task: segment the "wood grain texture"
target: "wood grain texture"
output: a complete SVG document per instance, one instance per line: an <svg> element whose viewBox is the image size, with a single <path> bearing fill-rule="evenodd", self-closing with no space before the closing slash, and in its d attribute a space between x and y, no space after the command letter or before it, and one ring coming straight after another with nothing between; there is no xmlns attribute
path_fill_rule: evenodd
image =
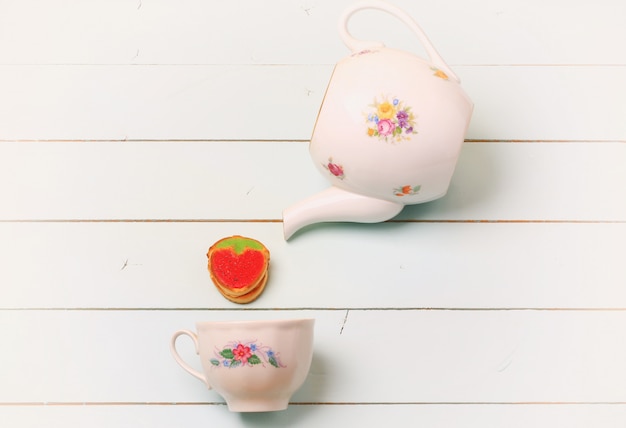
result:
<svg viewBox="0 0 626 428"><path fill-rule="evenodd" d="M610 404L581 404L559 405L524 403L517 405L495 404L472 404L468 405L442 404L400 404L368 405L332 404L307 405L291 404L285 412L242 414L229 413L222 404L176 404L164 403L117 405L113 404L85 405L79 403L75 405L61 405L0 407L0 414L7 423L26 428L40 427L42 419L50 426L88 426L96 428L107 428L112 426L165 428L181 426L194 427L205 427L210 424L234 427L296 427L315 428L326 425L332 426L339 421L348 421L365 428L382 426L393 420L424 424L434 428L458 428L470 426L524 428L530 426L548 426L558 428L584 428L597 425L607 428L621 428L625 415L623 406Z"/></svg>
<svg viewBox="0 0 626 428"><path fill-rule="evenodd" d="M219 3L196 0L89 0L57 0L53 1L23 0L18 2L3 1L0 5L0 62L6 64L314 64L333 64L349 52L334 32L340 15L352 1L348 0L327 1L253 0ZM626 30L623 25L626 7L621 1L609 0L573 4L563 0L500 1L484 0L477 2L416 2L409 0L397 0L393 3L404 9L419 22L448 63L455 65L550 64L626 64L626 52L618 48L620 41L626 40ZM350 21L350 29L358 37L384 41L388 46L421 53L421 48L414 35L391 16L364 10Z"/></svg>
<svg viewBox="0 0 626 428"><path fill-rule="evenodd" d="M75 223L0 223L0 233L7 245L0 246L0 258L5 262L0 274L0 307L8 309L31 308L95 308L162 308L169 309L202 308L280 309L299 308L487 308L562 308L626 309L626 268L623 262L626 238L626 224L480 223L388 223L375 225L335 224L320 225L286 243L282 237L282 225L278 223L144 223ZM268 286L260 298L247 306L239 306L224 299L211 283L206 267L208 247L220 238L236 234L254 237L265 243L271 254Z"/></svg>
<svg viewBox="0 0 626 428"><path fill-rule="evenodd" d="M194 328L196 320L261 319L312 317L316 319L313 363L305 384L291 397L294 403L509 403L532 402L568 403L622 403L626 371L623 366L626 353L621 330L612 327L626 323L626 311L504 311L494 317L490 311L348 311L327 310L323 311L201 311L3 311L0 315L3 325L20 325L4 333L5 350L1 357L0 371L3 381L0 403L116 403L193 403L224 402L221 397L178 367L167 350L168 339L178 328ZM191 341L182 341L178 349L182 358L199 368L199 361Z"/></svg>
<svg viewBox="0 0 626 428"><path fill-rule="evenodd" d="M190 65L168 66L142 65L20 65L0 66L0 91L5 99L0 105L0 140L304 140L309 141L322 99L332 72L333 65ZM467 138L481 140L525 140L626 141L626 97L626 65L589 67L533 66L454 66L475 106Z"/></svg>
<svg viewBox="0 0 626 428"><path fill-rule="evenodd" d="M145 142L57 143L8 143L0 143L0 197L5 202L0 208L0 220L266 220L279 221L285 208L328 187L329 183L315 168L308 156L308 143L278 142L239 142L149 143ZM595 221L626 222L626 198L620 198L626 179L626 143L502 143L467 143L463 148L448 194L435 202L407 207L397 218L403 220L425 220L498 221L502 220L557 221Z"/></svg>
<svg viewBox="0 0 626 428"><path fill-rule="evenodd" d="M328 185L311 163L306 148L334 63L349 53L335 32L339 15L351 0L245 0L230 2L195 0L0 0L0 422L10 427L189 427L213 425L238 427L403 426L456 427L622 427L626 425L626 347L622 338L626 320L626 197L626 49L626 2L601 0L586 4L556 0L448 2L393 1L418 20L442 56L455 69L476 107L449 193L439 201L405 208L393 221L375 225L323 224L309 228L286 243L282 237L281 210ZM303 317L316 317L315 356L307 381L285 412L245 414L228 413L222 399L178 367L166 348L171 334L200 320ZM238 232L262 240L272 251L270 282L262 297L247 307L225 301L209 282L205 253L212 241ZM352 34L423 55L417 39L393 17L366 10L349 22ZM180 350L191 361L199 363L190 343L181 340Z"/></svg>

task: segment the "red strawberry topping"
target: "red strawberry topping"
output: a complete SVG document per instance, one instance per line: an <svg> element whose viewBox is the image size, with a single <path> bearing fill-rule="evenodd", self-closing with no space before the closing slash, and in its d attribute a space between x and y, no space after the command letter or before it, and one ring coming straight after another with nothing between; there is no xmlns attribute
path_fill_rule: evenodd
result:
<svg viewBox="0 0 626 428"><path fill-rule="evenodd" d="M211 256L211 268L214 274L222 284L231 288L241 288L256 283L264 272L266 260L261 252L250 248L246 249L240 254L236 254L232 248L222 248L215 251Z"/></svg>

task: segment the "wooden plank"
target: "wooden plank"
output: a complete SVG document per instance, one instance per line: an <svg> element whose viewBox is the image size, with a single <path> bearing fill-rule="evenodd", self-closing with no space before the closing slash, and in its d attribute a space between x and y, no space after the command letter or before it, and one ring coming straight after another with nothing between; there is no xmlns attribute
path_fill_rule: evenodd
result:
<svg viewBox="0 0 626 428"><path fill-rule="evenodd" d="M114 223L0 223L0 259L4 261L0 274L0 308L226 308L230 309L315 308L626 308L626 267L623 262L626 224L464 223L350 225L323 225L285 243L280 223ZM263 296L246 307L225 300L211 283L206 267L206 251L217 239L234 234L250 236L265 242L271 253L270 278Z"/></svg>
<svg viewBox="0 0 626 428"><path fill-rule="evenodd" d="M475 104L474 114L468 132L468 138L520 139L539 140L615 140L626 141L626 100L620 95L626 93L626 67L571 67L475 67L471 69L459 69L463 77L463 85Z"/></svg>
<svg viewBox="0 0 626 428"><path fill-rule="evenodd" d="M326 188L330 183L313 167L306 143L249 142L159 143L0 143L0 220L92 220L133 219L189 220L258 219L279 221L285 208ZM585 143L520 144L514 143L469 143L464 146L448 195L437 201L405 208L398 220L491 220L626 221L626 199L620 198L626 178L626 143Z"/></svg>
<svg viewBox="0 0 626 428"><path fill-rule="evenodd" d="M363 428L384 426L391 421L410 421L434 428L465 428L471 420L471 426L486 428L499 428L505 424L508 428L549 427L586 428L590 426L601 426L605 428L622 428L626 417L626 406L613 404L592 404L547 405L537 404L505 405L400 404L396 405L321 405L315 406L292 404L286 411L278 412L245 414L229 413L223 405L181 405L158 404L119 405L86 405L4 406L0 407L0 417L13 428L38 428L45 419L47 426L71 428L77 427L107 428L118 426L148 426L154 428L166 428L179 426L204 428L208 425L234 427L288 427L317 428L321 426L335 426L338 421L344 420Z"/></svg>
<svg viewBox="0 0 626 428"><path fill-rule="evenodd" d="M332 71L332 65L247 66L243 65L135 66L74 66L8 65L0 68L0 140L182 140L309 140L324 93ZM461 66L455 67L475 105L474 115L466 138L482 140L626 140L626 98L619 95L626 92L626 66L568 67L514 67Z"/></svg>
<svg viewBox="0 0 626 428"><path fill-rule="evenodd" d="M223 403L216 393L179 368L166 350L169 336L178 328L193 328L195 320L312 317L316 319L315 351L310 372L305 384L291 399L295 403L625 403L624 391L626 350L619 325L626 323L626 311L373 311L265 311L61 311L0 311L4 351L0 355L0 376L3 380L0 398L1 403ZM195 366L200 364L190 341L181 341L179 352Z"/></svg>
<svg viewBox="0 0 626 428"><path fill-rule="evenodd" d="M117 139L287 139L291 133L308 140L331 70L328 66L255 67L245 66L180 66L174 67L128 66L0 66L0 93L7 94L0 105L0 139Z"/></svg>
<svg viewBox="0 0 626 428"><path fill-rule="evenodd" d="M50 1L24 0L0 3L0 61L5 64L313 64L333 64L347 53L335 30L340 14L352 1L307 1L297 2L282 0L211 2L199 0L92 0L87 3L79 0L60 0ZM392 2L404 9L418 21L447 61L455 64L626 64L626 52L620 46L626 35L622 20L626 13L626 6L620 0L605 0L573 4L558 0L511 1L504 4L494 1L444 3L440 2L418 3L407 0L396 0ZM382 40L389 46L417 52L421 50L416 38L396 20L382 13L362 12L351 20L351 29L356 36L372 40ZM585 22L585 31L580 31L580 22Z"/></svg>

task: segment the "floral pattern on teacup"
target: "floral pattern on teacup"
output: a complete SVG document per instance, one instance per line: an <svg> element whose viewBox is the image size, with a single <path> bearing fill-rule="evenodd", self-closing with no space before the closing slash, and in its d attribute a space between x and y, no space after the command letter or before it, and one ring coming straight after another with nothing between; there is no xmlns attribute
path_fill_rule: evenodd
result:
<svg viewBox="0 0 626 428"><path fill-rule="evenodd" d="M281 368L286 367L280 360L278 354L271 347L258 344L255 340L246 342L238 341L229 342L220 350L215 350L215 358L210 358L210 363L214 366L232 368L247 366L260 366L264 367L268 364L276 368Z"/></svg>
<svg viewBox="0 0 626 428"><path fill-rule="evenodd" d="M327 170L334 176L341 180L343 180L345 177L343 166L333 162L332 157L328 157L328 162L327 164L323 164L323 167Z"/></svg>
<svg viewBox="0 0 626 428"><path fill-rule="evenodd" d="M376 98L370 106L370 110L366 113L367 135L371 137L375 137L386 142L397 142L409 139L411 135L417 133L415 126L416 118L410 106L406 106L404 102L396 98L381 97L381 99Z"/></svg>
<svg viewBox="0 0 626 428"><path fill-rule="evenodd" d="M418 194L421 188L421 185L412 186L410 185L406 185L404 186L399 187L393 189L394 195L400 197L414 195Z"/></svg>

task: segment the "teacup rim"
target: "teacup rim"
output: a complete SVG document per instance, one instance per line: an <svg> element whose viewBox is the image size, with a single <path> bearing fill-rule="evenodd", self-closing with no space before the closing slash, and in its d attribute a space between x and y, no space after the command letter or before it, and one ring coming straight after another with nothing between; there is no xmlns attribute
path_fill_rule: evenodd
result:
<svg viewBox="0 0 626 428"><path fill-rule="evenodd" d="M255 327L266 325L266 326L273 325L280 326L280 325L303 324L313 324L317 319L309 317L307 318L263 319L245 320L215 320L197 321L195 324L198 329L202 326L226 326L233 327L250 325Z"/></svg>

